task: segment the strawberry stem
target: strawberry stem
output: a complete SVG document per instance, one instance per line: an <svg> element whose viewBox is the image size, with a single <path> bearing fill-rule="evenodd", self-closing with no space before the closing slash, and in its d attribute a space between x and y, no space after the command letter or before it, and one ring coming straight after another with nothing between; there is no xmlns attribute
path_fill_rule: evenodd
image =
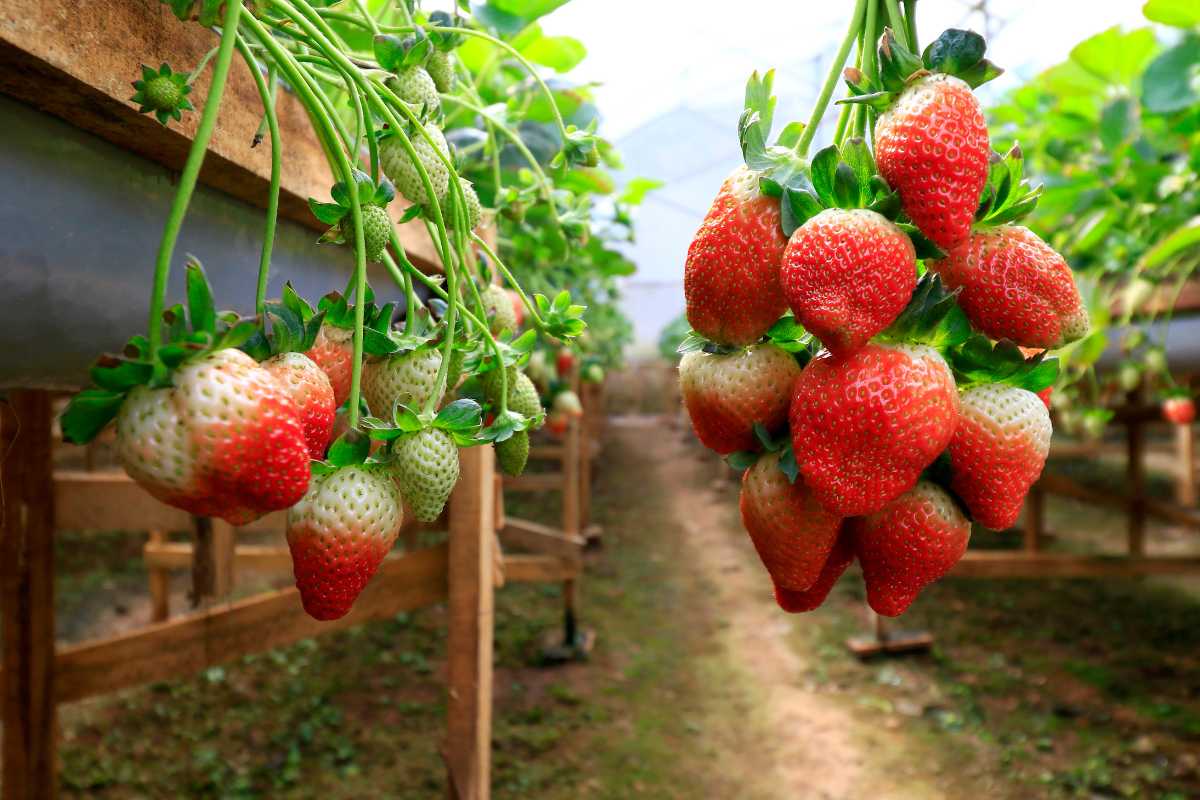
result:
<svg viewBox="0 0 1200 800"><path fill-rule="evenodd" d="M817 129L826 110L835 87L840 77L850 51L856 40L863 25L864 8L868 5L867 0L857 0L850 24L823 84L812 112L800 139L793 150L800 157L805 156L815 136Z"/></svg>
<svg viewBox="0 0 1200 800"><path fill-rule="evenodd" d="M916 0L904 0L904 15L909 46L914 53L919 53L919 45L916 26Z"/></svg>
<svg viewBox="0 0 1200 800"><path fill-rule="evenodd" d="M189 151L163 232L157 255L149 315L149 347L153 358L162 341L162 316L172 256L198 177L216 121L230 66L240 18L241 2L229 2L226 7L217 59L213 69L212 79L196 134ZM155 372L164 368L155 360Z"/></svg>
<svg viewBox="0 0 1200 800"><path fill-rule="evenodd" d="M275 85L274 80L269 88L243 37L239 34L236 38L235 44L255 81L262 103L271 141L271 174L263 242L260 259L255 304L256 314L263 316L269 277L269 271L276 229L281 178L281 144L273 94Z"/></svg>
<svg viewBox="0 0 1200 800"><path fill-rule="evenodd" d="M909 45L908 26L900 11L898 0L885 0L886 9L889 23L892 28L897 40L900 45L909 50L914 49Z"/></svg>
<svg viewBox="0 0 1200 800"><path fill-rule="evenodd" d="M878 4L872 0L866 10L866 18L864 32L864 47L862 55L862 71L868 80L874 81L877 79L875 64L875 50L878 37ZM855 114L853 129L855 136L861 137L865 135L870 110L864 105Z"/></svg>

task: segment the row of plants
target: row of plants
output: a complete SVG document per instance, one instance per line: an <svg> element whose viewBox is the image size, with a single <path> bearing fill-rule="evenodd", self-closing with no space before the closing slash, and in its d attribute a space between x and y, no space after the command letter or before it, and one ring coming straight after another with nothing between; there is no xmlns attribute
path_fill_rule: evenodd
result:
<svg viewBox="0 0 1200 800"><path fill-rule="evenodd" d="M1001 143L1021 147L1028 173L1043 182L1042 198L1027 224L1060 250L1080 279L1090 310L1092 333L1059 354L1063 368L1055 398L1056 415L1067 432L1098 437L1129 392L1143 391L1162 400L1164 415L1174 422L1191 422L1195 409L1187 385L1180 385L1168 368L1166 341L1176 302L1200 265L1200 88L1195 77L1200 67L1200 6L1187 0L1151 0L1143 5L1146 19L1159 24L1126 31L1114 27L1078 43L1067 58L1006 95L988 111ZM1096 366L1103 353L1115 346L1121 358L1114 368L1098 375Z"/></svg>
<svg viewBox="0 0 1200 800"><path fill-rule="evenodd" d="M193 110L192 82L208 68L212 79L155 260L146 333L132 336L122 353L101 356L91 371L93 386L75 395L61 419L65 439L83 444L115 422L117 456L129 475L158 499L199 516L220 517L238 526L275 510L288 509L287 539L304 608L319 620L344 616L394 543L406 513L426 522L438 519L459 476L459 447L494 446L501 470L520 475L529 453L529 433L549 420L557 427L582 411L569 386L582 338L589 373L618 362L621 332L613 279L634 269L615 249L614 226L631 236L630 210L646 187L617 196L608 167L616 163L611 145L595 134L597 113L583 89L545 76L570 71L587 52L575 38L544 36L537 20L563 3L550 0L503 0L427 13L415 0L252 0L164 0L179 19L213 29L219 41L191 72L144 67L133 100L166 125ZM217 309L200 261L187 260L185 302L167 306L166 292L177 240L219 112L233 59L243 59L257 86L263 110L261 137L270 142L272 169L253 317ZM281 92L290 92L307 112L335 179L328 197L310 198L311 212L328 228L319 242L348 248L354 259L346 286L310 303L285 283L280 298L268 299L283 157L275 104ZM395 220L423 225L440 259L441 273L429 275L412 263L396 230ZM379 292L398 300L379 303L367 279L368 262L383 264L392 284ZM604 326L588 340L585 303ZM497 226L496 247L483 227Z"/></svg>

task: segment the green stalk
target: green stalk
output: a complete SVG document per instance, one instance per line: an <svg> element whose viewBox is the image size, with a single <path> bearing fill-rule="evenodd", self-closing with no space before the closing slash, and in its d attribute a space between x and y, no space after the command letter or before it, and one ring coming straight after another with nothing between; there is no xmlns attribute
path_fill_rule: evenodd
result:
<svg viewBox="0 0 1200 800"><path fill-rule="evenodd" d="M538 313L535 305L526 294L509 269L488 244L473 231L469 237L482 249L501 271L507 281L519 295L530 316L531 320L539 330L544 330L545 324Z"/></svg>
<svg viewBox="0 0 1200 800"><path fill-rule="evenodd" d="M876 79L875 70L875 62L878 22L877 12L878 4L872 0L867 4L864 34L865 46L863 52L862 71L867 78L873 81ZM865 106L856 111L854 122L855 135L860 137L865 135L869 113Z"/></svg>
<svg viewBox="0 0 1200 800"><path fill-rule="evenodd" d="M807 124L793 151L801 158L806 155L830 100L833 91L844 67L846 60L863 24L864 9L868 0L857 0L850 24L823 84Z"/></svg>
<svg viewBox="0 0 1200 800"><path fill-rule="evenodd" d="M197 64L195 68L190 72L187 78L186 83L190 85L196 80L213 57L218 52L220 45L218 44L207 52Z"/></svg>
<svg viewBox="0 0 1200 800"><path fill-rule="evenodd" d="M269 87L263 77L257 63L241 35L237 35L235 44L246 63L258 88L271 139L271 174L265 228L259 266L255 306L257 315L263 316L269 277L269 271L276 229L280 189L281 163L281 143L273 95L273 84Z"/></svg>
<svg viewBox="0 0 1200 800"><path fill-rule="evenodd" d="M909 44L908 27L900 11L898 0L885 0L886 8L890 26L891 26L899 44L906 48L911 50L912 48Z"/></svg>
<svg viewBox="0 0 1200 800"><path fill-rule="evenodd" d="M163 232L157 255L149 314L149 347L151 354L156 354L162 340L162 316L173 251L214 129L232 58L242 6L237 2L230 2L226 7L217 59L213 68L212 79L196 134L189 151ZM161 369L156 362L155 371Z"/></svg>
<svg viewBox="0 0 1200 800"><path fill-rule="evenodd" d="M834 144L840 147L844 140L852 117L856 112L857 104L843 104L839 114L834 136ZM855 61L855 68L861 70L863 57L865 33L865 19L864 24L860 29L857 38L857 49Z"/></svg>
<svg viewBox="0 0 1200 800"><path fill-rule="evenodd" d="M919 45L916 24L916 0L904 0L904 14L909 45L914 53L919 53Z"/></svg>

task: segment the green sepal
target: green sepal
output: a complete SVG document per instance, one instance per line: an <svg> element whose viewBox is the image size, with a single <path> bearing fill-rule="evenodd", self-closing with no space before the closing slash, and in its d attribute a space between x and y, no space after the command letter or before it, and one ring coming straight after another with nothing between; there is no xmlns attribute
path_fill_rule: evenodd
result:
<svg viewBox="0 0 1200 800"><path fill-rule="evenodd" d="M896 223L898 227L908 236L914 247L916 258L922 260L937 260L945 257L946 253L934 243L914 225L910 223Z"/></svg>
<svg viewBox="0 0 1200 800"><path fill-rule="evenodd" d="M926 69L921 58L897 41L893 30L889 27L884 29L878 43L879 80L884 89L893 92L902 91L906 84L918 73Z"/></svg>
<svg viewBox="0 0 1200 800"><path fill-rule="evenodd" d="M482 408L477 401L467 398L461 398L449 404L439 411L433 422L433 427L450 433L459 447L467 447L478 443L476 437L481 426Z"/></svg>
<svg viewBox="0 0 1200 800"><path fill-rule="evenodd" d="M373 44L373 50L376 61L382 69L392 72L399 71L402 67L406 51L403 39L395 35L379 34L374 37Z"/></svg>
<svg viewBox="0 0 1200 800"><path fill-rule="evenodd" d="M349 213L349 209L342 206L336 203L326 203L317 201L313 198L309 198L308 202L310 209L316 218L325 225L337 225Z"/></svg>
<svg viewBox="0 0 1200 800"><path fill-rule="evenodd" d="M215 334L216 326L216 316L213 296L210 284L200 262L193 257L189 257L185 269L189 320L193 331L203 331Z"/></svg>
<svg viewBox="0 0 1200 800"><path fill-rule="evenodd" d="M975 217L975 225L992 227L1017 221L1035 209L1044 188L1040 185L1031 187L1023 172L1023 154L1017 143L1002 157L993 151L990 158L989 173Z"/></svg>
<svg viewBox="0 0 1200 800"><path fill-rule="evenodd" d="M60 423L64 440L76 444L85 444L93 440L96 436L117 414L125 397L125 393L106 389L89 388L78 393L69 402L60 419Z"/></svg>
<svg viewBox="0 0 1200 800"><path fill-rule="evenodd" d="M184 339L188 333L187 315L183 305L177 303L164 310L163 315L163 321L168 326L167 335L168 341L178 341Z"/></svg>
<svg viewBox="0 0 1200 800"><path fill-rule="evenodd" d="M511 437L517 431L530 429L531 420L511 410L507 410L502 414L498 414L490 425L478 432L477 441L481 443L486 442L496 443L504 441Z"/></svg>
<svg viewBox="0 0 1200 800"><path fill-rule="evenodd" d="M739 472L743 472L753 466L757 461L761 454L756 451L737 451L724 457L726 462L732 469Z"/></svg>
<svg viewBox="0 0 1200 800"><path fill-rule="evenodd" d="M91 368L89 373L93 383L100 389L112 392L124 393L136 386L147 383L153 374L153 364L148 361L131 359L109 354L100 356Z"/></svg>
<svg viewBox="0 0 1200 800"><path fill-rule="evenodd" d="M974 334L958 347L951 350L948 359L960 388L981 383L1003 383L1020 387L1035 393L1055 384L1059 369L1058 358L1048 358L1042 353L1026 359L1017 345L1005 339L994 344L982 334Z"/></svg>
<svg viewBox="0 0 1200 800"><path fill-rule="evenodd" d="M781 450L781 456L778 465L779 468L789 480L789 483L794 484L798 478L800 473L799 466L796 460L792 440L789 433L785 433L786 440Z"/></svg>
<svg viewBox="0 0 1200 800"><path fill-rule="evenodd" d="M927 272L920 279L909 302L899 316L878 338L886 341L922 343L944 351L966 342L971 336L970 323L956 301L959 290L947 291L936 273Z"/></svg>
<svg viewBox="0 0 1200 800"><path fill-rule="evenodd" d="M355 430L350 430L335 440L328 449L326 462L335 467L345 467L364 463L370 453L370 438Z"/></svg>
<svg viewBox="0 0 1200 800"><path fill-rule="evenodd" d="M807 356L811 354L811 348L814 338L795 318L793 314L789 311L772 325L765 335L768 341L775 346L787 352L794 354L802 353Z"/></svg>
<svg viewBox="0 0 1200 800"><path fill-rule="evenodd" d="M806 171L804 162L791 148L803 133L804 123L793 122L786 125L775 145L767 145L773 122L776 98L771 94L775 70L769 70L760 78L757 71L753 72L746 85L744 107L738 123L738 137L744 160L749 168L760 173L760 177L780 187L789 183L795 174ZM774 190L770 187L764 187L769 192Z"/></svg>
<svg viewBox="0 0 1200 800"><path fill-rule="evenodd" d="M587 306L572 304L570 292L564 289L558 293L552 302L543 294L536 294L533 299L543 323L546 334L559 339L570 339L579 335L588 327L582 318Z"/></svg>
<svg viewBox="0 0 1200 800"><path fill-rule="evenodd" d="M922 62L925 68L931 71L953 75L975 88L999 76L1003 71L984 58L986 51L986 43L983 37L973 31L957 29L948 29L926 48L922 56Z"/></svg>

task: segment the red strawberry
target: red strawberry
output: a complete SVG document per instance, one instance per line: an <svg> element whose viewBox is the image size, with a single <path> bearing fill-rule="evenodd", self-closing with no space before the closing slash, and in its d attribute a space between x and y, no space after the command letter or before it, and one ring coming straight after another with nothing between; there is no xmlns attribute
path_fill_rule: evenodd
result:
<svg viewBox="0 0 1200 800"><path fill-rule="evenodd" d="M868 345L852 355L837 359L824 350L807 365L795 384L789 417L794 449L803 477L821 503L831 511L847 517L872 513L915 485L920 474L944 449L952 437L958 416L958 397L950 370L938 352L924 345Z"/></svg>
<svg viewBox="0 0 1200 800"><path fill-rule="evenodd" d="M824 510L801 480L791 483L779 467L780 454L766 453L744 473L740 496L740 508L742 521L763 563L776 586L795 591L806 591L817 581L835 543L842 525L842 518Z"/></svg>
<svg viewBox="0 0 1200 800"><path fill-rule="evenodd" d="M1025 347L1054 348L1083 337L1088 331L1089 320L1071 271L1062 257L1026 227L1003 225L974 233L965 241L950 250L944 259L927 262L930 269L938 273L950 289L962 288L958 302L974 326L994 339L1008 339Z"/></svg>
<svg viewBox="0 0 1200 800"><path fill-rule="evenodd" d="M874 134L876 166L889 185L899 193L904 211L924 235L944 250L951 248L967 238L989 171L990 144L986 124L977 100L966 82L947 74L931 74L908 85L893 104L879 117Z"/></svg>
<svg viewBox="0 0 1200 800"><path fill-rule="evenodd" d="M784 253L780 277L783 292L796 318L835 355L851 354L890 325L909 302L917 280L914 249L910 240L901 230L878 213L863 209L845 210L836 208L826 210L809 219L794 232Z"/></svg>
<svg viewBox="0 0 1200 800"><path fill-rule="evenodd" d="M794 591L775 585L775 599L780 608L789 613L800 613L814 610L822 605L835 584L854 559L854 537L848 530L844 530L838 537L830 554L822 569L817 581L808 589L803 591Z"/></svg>
<svg viewBox="0 0 1200 800"><path fill-rule="evenodd" d="M376 468L356 465L315 477L307 493L288 513L287 539L293 562L295 579L305 611L317 620L333 620L345 615L393 545L402 523L402 507L399 491L394 480Z"/></svg>
<svg viewBox="0 0 1200 800"><path fill-rule="evenodd" d="M332 386L327 375L308 357L300 353L289 352L279 354L263 362L261 366L269 372L280 383L297 407L310 457L318 460L323 459L331 439L337 407Z"/></svg>
<svg viewBox="0 0 1200 800"><path fill-rule="evenodd" d="M353 330L337 327L327 323L321 326L312 348L305 354L321 368L327 375L333 388L335 405L339 407L345 403L349 396L352 378L353 360Z"/></svg>
<svg viewBox="0 0 1200 800"><path fill-rule="evenodd" d="M576 363L576 359L574 353L570 350L566 348L561 348L556 355L556 371L561 378L565 378L569 376Z"/></svg>
<svg viewBox="0 0 1200 800"><path fill-rule="evenodd" d="M785 305L779 286L779 268L787 241L782 231L779 200L761 195L758 186L759 175L742 165L726 179L689 248L685 264L684 287L688 322L698 333L715 342L727 345L746 345L758 341L783 313Z"/></svg>
<svg viewBox="0 0 1200 800"><path fill-rule="evenodd" d="M1040 476L1049 451L1052 428L1048 410L1038 396L1026 390L1003 384L984 384L967 390L960 398L960 420L949 448L953 476L951 485L980 525L1003 531L1015 523L1029 488Z"/></svg>
<svg viewBox="0 0 1200 800"><path fill-rule="evenodd" d="M800 367L789 353L771 344L760 344L728 354L710 354L697 351L684 354L679 366L681 393L697 436L705 446L723 455L737 451L753 449L757 444L752 425L757 421L769 430L779 429L786 422L791 386L800 373Z"/></svg>
<svg viewBox="0 0 1200 800"><path fill-rule="evenodd" d="M304 494L310 480L309 455L297 406L271 375L240 350L224 349L202 356L174 371L172 387L156 389L140 386L130 392L117 415L117 455L128 474L156 498L196 515L220 517L234 525L243 525L271 511L289 508Z"/></svg>
<svg viewBox="0 0 1200 800"><path fill-rule="evenodd" d="M1049 386L1036 393L1048 410L1051 408L1051 402L1053 387Z"/></svg>
<svg viewBox="0 0 1200 800"><path fill-rule="evenodd" d="M944 576L965 553L971 532L970 524L949 495L935 484L922 480L912 489L894 500L877 512L857 521L854 527L855 551L861 564L869 606L879 614L891 617L897 616L906 610L922 589Z"/></svg>
<svg viewBox="0 0 1200 800"><path fill-rule="evenodd" d="M1162 404L1162 413L1165 420L1177 425L1189 425L1195 420L1195 408L1193 398L1186 396L1173 396L1164 400Z"/></svg>

